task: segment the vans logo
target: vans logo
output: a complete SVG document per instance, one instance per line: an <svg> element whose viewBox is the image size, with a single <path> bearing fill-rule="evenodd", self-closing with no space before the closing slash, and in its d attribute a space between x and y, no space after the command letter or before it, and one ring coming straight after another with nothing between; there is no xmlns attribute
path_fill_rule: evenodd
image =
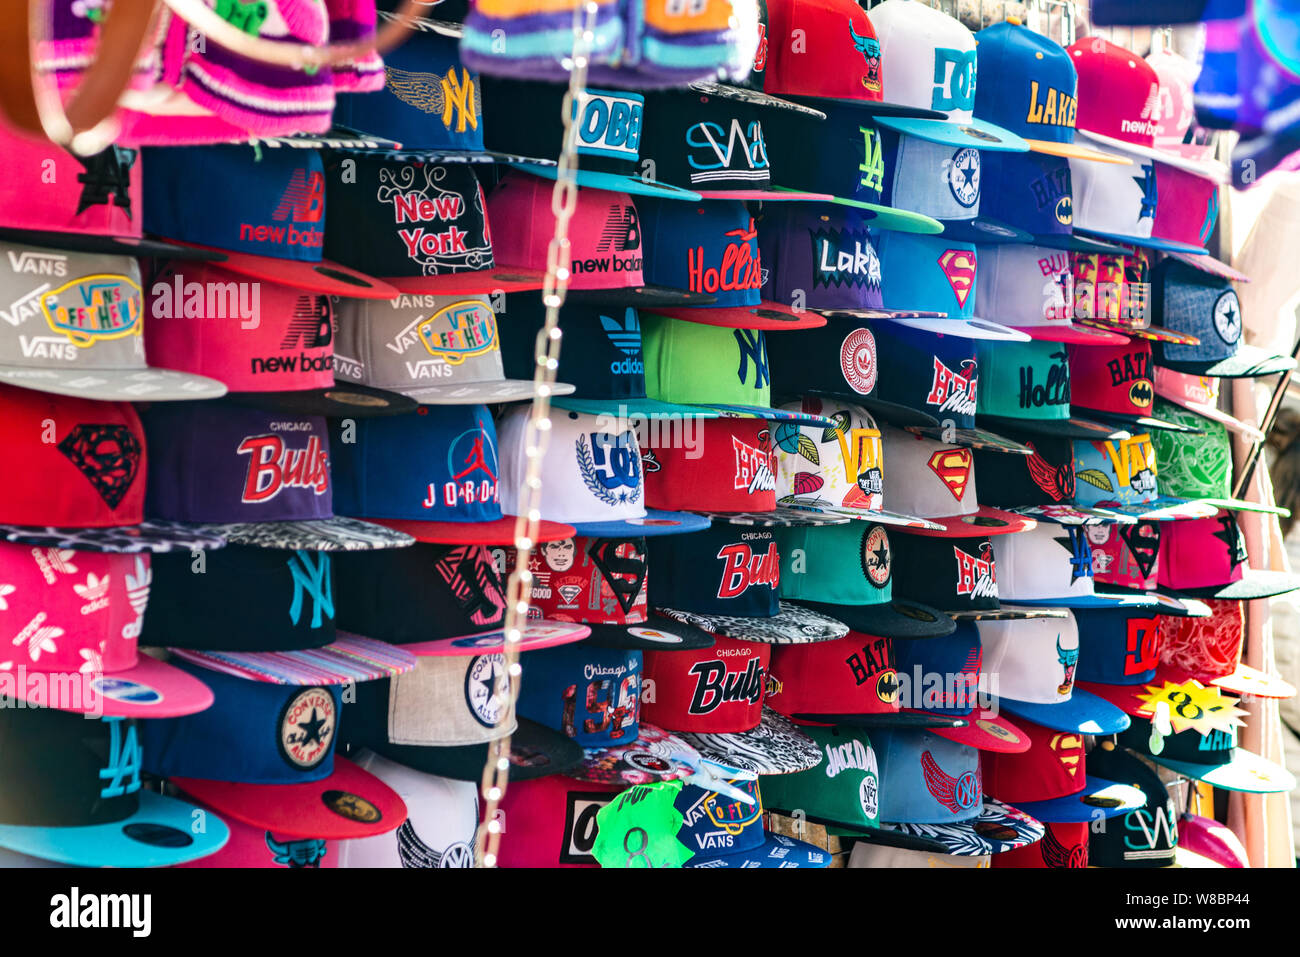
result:
<svg viewBox="0 0 1300 957"><path fill-rule="evenodd" d="M75 360L77 351L76 346L66 339L58 337L35 336L29 337L22 334L19 338L21 350L24 358L54 359L71 362Z"/></svg>
<svg viewBox="0 0 1300 957"><path fill-rule="evenodd" d="M482 301L465 301L451 304L417 325L419 339L429 353L453 366L461 365L468 358L488 353L497 349L497 326L493 310Z"/></svg>
<svg viewBox="0 0 1300 957"><path fill-rule="evenodd" d="M19 273L64 277L67 272L67 256L62 254L37 252L29 250L18 252L9 249L8 256L12 272Z"/></svg>
<svg viewBox="0 0 1300 957"><path fill-rule="evenodd" d="M101 341L141 334L142 295L140 286L127 276L108 274L87 276L71 281L48 292L41 298L41 306L51 330L66 336L74 345L84 348Z"/></svg>

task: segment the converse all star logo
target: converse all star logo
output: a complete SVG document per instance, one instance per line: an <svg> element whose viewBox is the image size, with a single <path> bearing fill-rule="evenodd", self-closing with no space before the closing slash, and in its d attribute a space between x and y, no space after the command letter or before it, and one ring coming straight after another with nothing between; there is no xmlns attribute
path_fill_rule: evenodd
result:
<svg viewBox="0 0 1300 957"><path fill-rule="evenodd" d="M1213 307L1213 319L1216 332L1225 343L1231 345L1237 343L1240 337L1242 324L1240 307L1237 295L1234 290L1228 289L1219 295Z"/></svg>
<svg viewBox="0 0 1300 957"><path fill-rule="evenodd" d="M322 687L309 687L291 697L281 712L279 722L279 742L281 755L291 766L299 770L309 770L320 765L329 753L336 729L335 701L329 691Z"/></svg>
<svg viewBox="0 0 1300 957"><path fill-rule="evenodd" d="M965 209L971 209L979 202L981 173L980 154L975 148L963 148L954 152L951 158L948 173L948 183L950 191L958 203Z"/></svg>
<svg viewBox="0 0 1300 957"><path fill-rule="evenodd" d="M465 688L465 701L472 716L484 727L493 728L500 722L503 712L504 701L508 694L508 682L504 656L498 653L473 657L466 671Z"/></svg>
<svg viewBox="0 0 1300 957"><path fill-rule="evenodd" d="M876 525L869 528L862 540L861 566L869 582L877 588L883 588L890 583L891 571L889 539L883 526Z"/></svg>

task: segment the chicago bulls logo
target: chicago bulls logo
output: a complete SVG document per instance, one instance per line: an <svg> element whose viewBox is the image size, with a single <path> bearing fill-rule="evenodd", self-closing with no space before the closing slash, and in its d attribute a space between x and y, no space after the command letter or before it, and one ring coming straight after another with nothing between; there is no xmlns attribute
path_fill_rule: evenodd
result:
<svg viewBox="0 0 1300 957"><path fill-rule="evenodd" d="M775 590L779 586L780 572L779 555L775 541L770 541L765 552L757 553L748 543L738 543L725 546L719 551L716 557L723 560L725 565L717 593L718 599L729 599L738 597L754 586L765 587Z"/></svg>
<svg viewBox="0 0 1300 957"><path fill-rule="evenodd" d="M974 250L956 249L947 249L939 256L938 263L950 285L960 307L964 308L968 298L974 288L976 273L976 254Z"/></svg>
<svg viewBox="0 0 1300 957"><path fill-rule="evenodd" d="M933 454L926 463L943 482L955 499L960 502L963 496L970 477L970 471L972 463L972 455L969 449L962 448L958 449L943 449Z"/></svg>

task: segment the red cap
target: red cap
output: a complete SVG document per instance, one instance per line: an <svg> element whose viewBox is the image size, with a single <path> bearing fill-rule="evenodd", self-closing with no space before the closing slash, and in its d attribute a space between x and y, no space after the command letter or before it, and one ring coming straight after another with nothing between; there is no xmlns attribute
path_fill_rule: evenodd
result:
<svg viewBox="0 0 1300 957"><path fill-rule="evenodd" d="M538 544L533 551L529 567L533 578L529 617L558 621L616 625L644 623L647 619L647 568L644 540L573 537ZM506 553L506 575L514 570L518 552L510 548Z"/></svg>
<svg viewBox="0 0 1300 957"><path fill-rule="evenodd" d="M1149 342L1133 338L1123 345L1068 346L1072 396L1077 397L1077 404L1096 411L1131 417L1147 417L1152 413L1154 397L1152 351Z"/></svg>
<svg viewBox="0 0 1300 957"><path fill-rule="evenodd" d="M796 714L899 714L899 687L892 644L889 638L851 631L844 638L801 645L777 645L773 647L767 703L773 709L788 716Z"/></svg>
<svg viewBox="0 0 1300 957"><path fill-rule="evenodd" d="M668 730L704 733L732 733L752 730L761 723L763 699L772 648L770 644L716 636L714 646L704 649L644 652L641 719Z"/></svg>
<svg viewBox="0 0 1300 957"><path fill-rule="evenodd" d="M1087 782L1085 763L1084 737L1081 733L1057 731L1022 719L1016 726L1030 738L1030 748L1019 755L985 751L981 757L985 793L1005 803L1034 802L1067 796L1083 791Z"/></svg>
<svg viewBox="0 0 1300 957"><path fill-rule="evenodd" d="M1086 526L1084 530L1091 546L1093 575L1095 582L1143 591L1154 590L1157 584L1156 571L1160 540L1160 526L1158 522L1145 520L1134 524Z"/></svg>
<svg viewBox="0 0 1300 957"><path fill-rule="evenodd" d="M645 469L646 506L653 509L719 512L764 512L776 509L775 482L777 459L772 443L770 425L766 420L723 417L703 420L700 441L691 449L683 443L672 443L667 447L655 447L652 451L658 469Z"/></svg>
<svg viewBox="0 0 1300 957"><path fill-rule="evenodd" d="M996 868L1086 868L1088 864L1089 822L1055 823L1043 822L1045 827L1044 837L1040 841L991 856L991 867Z"/></svg>
<svg viewBox="0 0 1300 957"><path fill-rule="evenodd" d="M883 59L873 26L863 9L851 0L768 0L768 42L769 60L764 79L764 91L770 95L814 97L874 103L883 103Z"/></svg>
<svg viewBox="0 0 1300 957"><path fill-rule="evenodd" d="M592 853L597 833L596 813L607 804L623 789L623 785L605 785L556 774L529 780L512 781L500 804L510 833L499 844L498 867L509 868L599 867Z"/></svg>
<svg viewBox="0 0 1300 957"><path fill-rule="evenodd" d="M1266 697L1286 698L1295 695L1296 689L1277 675L1270 675L1240 663L1244 639L1244 607L1242 601L1209 599L1205 603L1211 608L1212 614L1204 618L1163 616L1159 617L1160 659L1162 663L1188 673L1195 679L1231 692Z"/></svg>
<svg viewBox="0 0 1300 957"><path fill-rule="evenodd" d="M1159 81L1154 69L1144 60L1132 52L1096 36L1088 36L1067 47L1078 75L1076 128L1138 146L1154 149L1159 116Z"/></svg>

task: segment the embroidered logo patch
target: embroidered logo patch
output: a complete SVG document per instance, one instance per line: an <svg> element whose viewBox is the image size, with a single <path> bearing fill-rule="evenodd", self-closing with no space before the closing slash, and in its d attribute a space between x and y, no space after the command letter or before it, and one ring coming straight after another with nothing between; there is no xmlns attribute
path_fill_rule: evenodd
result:
<svg viewBox="0 0 1300 957"><path fill-rule="evenodd" d="M972 454L968 448L942 449L934 453L927 461L928 466L943 482L956 501L961 501L969 480L972 463Z"/></svg>
<svg viewBox="0 0 1300 957"><path fill-rule="evenodd" d="M336 728L336 717L333 697L327 689L320 687L309 687L291 697L281 713L279 723L279 740L281 756L293 767L300 770L308 770L319 766L329 754Z"/></svg>
<svg viewBox="0 0 1300 957"><path fill-rule="evenodd" d="M58 450L81 471L110 509L116 509L128 491L137 473L143 448L139 438L125 425L81 424L73 427L58 445Z"/></svg>
<svg viewBox="0 0 1300 957"><path fill-rule="evenodd" d="M975 250L959 249L944 250L937 261L949 283L960 307L964 308L967 300L974 288L977 262Z"/></svg>

